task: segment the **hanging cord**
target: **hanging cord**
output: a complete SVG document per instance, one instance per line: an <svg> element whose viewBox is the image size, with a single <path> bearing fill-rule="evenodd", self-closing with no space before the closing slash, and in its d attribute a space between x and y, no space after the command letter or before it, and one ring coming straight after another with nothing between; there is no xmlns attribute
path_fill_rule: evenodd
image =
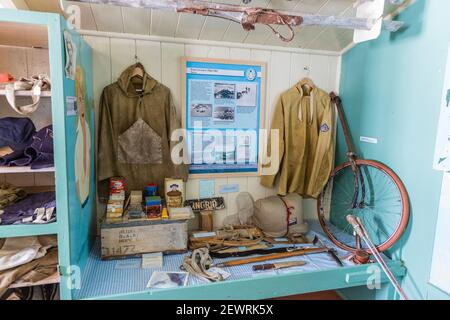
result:
<svg viewBox="0 0 450 320"><path fill-rule="evenodd" d="M213 272L208 271L212 265L213 261L211 257L207 248L200 248L193 251L191 256L185 256L183 260L182 268L187 271L191 274L196 276L200 278L208 280L212 282L222 281L224 280L223 276L219 273Z"/></svg>
<svg viewBox="0 0 450 320"><path fill-rule="evenodd" d="M281 15L277 12L277 16L282 22L282 24L288 27L290 35L287 37L284 36L278 31L269 24L266 24L266 26L270 28L275 35L280 39L285 42L289 42L293 40L295 36L294 30L293 29L291 25L287 23L283 16Z"/></svg>
<svg viewBox="0 0 450 320"><path fill-rule="evenodd" d="M250 8L245 10L245 13L243 17L240 22L244 29L248 31L255 29L255 24L260 23L265 25L271 29L274 34L284 42L288 42L292 41L295 36L291 23L298 25L302 23L303 19L300 17L286 17L281 14L276 10L256 8ZM290 35L287 37L284 36L271 25L275 23L283 25L288 27ZM290 18L291 24L286 20Z"/></svg>

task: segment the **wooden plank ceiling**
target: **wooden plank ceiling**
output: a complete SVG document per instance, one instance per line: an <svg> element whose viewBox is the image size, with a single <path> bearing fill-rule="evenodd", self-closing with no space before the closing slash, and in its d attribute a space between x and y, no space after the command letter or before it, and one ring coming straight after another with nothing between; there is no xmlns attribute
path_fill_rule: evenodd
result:
<svg viewBox="0 0 450 320"><path fill-rule="evenodd" d="M280 40L265 26L257 25L255 30L250 32L244 31L239 24L216 18L146 9L128 8L104 5L75 3L81 7L81 29L101 31L163 36L207 40L223 41L263 45L283 46L317 50L340 51L350 44L353 38L353 30L318 27L299 27L295 29L296 36L293 41L286 43ZM312 14L344 16L355 16L354 0L252 0L250 6L270 8ZM32 11L60 12L59 0L24 0ZM235 4L241 4L242 0L215 0L211 2ZM394 10L395 6L386 1L386 14ZM288 31L279 26L280 32ZM72 1L66 1L69 5Z"/></svg>

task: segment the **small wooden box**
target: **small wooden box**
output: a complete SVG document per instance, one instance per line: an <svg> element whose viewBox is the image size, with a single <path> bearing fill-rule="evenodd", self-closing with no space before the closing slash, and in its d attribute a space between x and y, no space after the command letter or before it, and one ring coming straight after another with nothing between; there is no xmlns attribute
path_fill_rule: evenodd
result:
<svg viewBox="0 0 450 320"><path fill-rule="evenodd" d="M188 235L188 224L187 220L142 220L123 223L114 223L110 224L104 223L101 226L101 259L108 259L121 258L131 256L139 256L142 254L155 252L172 253L179 253L187 251Z"/></svg>

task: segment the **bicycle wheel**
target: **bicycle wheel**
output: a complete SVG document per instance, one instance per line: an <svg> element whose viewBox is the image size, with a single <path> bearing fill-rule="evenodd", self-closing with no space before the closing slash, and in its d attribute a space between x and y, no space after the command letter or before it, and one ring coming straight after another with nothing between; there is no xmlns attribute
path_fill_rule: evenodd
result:
<svg viewBox="0 0 450 320"><path fill-rule="evenodd" d="M406 190L402 182L394 172L383 164L370 160L355 160L360 172L358 179L360 187L357 193L358 203L363 204L354 208L355 191L354 174L349 162L337 167L328 182L318 200L318 211L319 221L324 230L332 241L341 248L353 252L357 250L356 239L353 235L353 227L346 221L346 216L350 214L359 217L365 226L373 242L380 252L387 250L399 239L406 228L409 218L409 203ZM361 248L370 252L365 245L361 243ZM361 182L364 181L364 192L362 191Z"/></svg>

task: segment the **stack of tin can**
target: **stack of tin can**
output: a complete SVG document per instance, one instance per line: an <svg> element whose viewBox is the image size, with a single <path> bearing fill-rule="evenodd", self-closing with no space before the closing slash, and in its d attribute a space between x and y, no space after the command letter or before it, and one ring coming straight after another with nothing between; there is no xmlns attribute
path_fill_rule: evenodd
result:
<svg viewBox="0 0 450 320"><path fill-rule="evenodd" d="M162 204L161 201L161 197L157 195L157 188L156 184L152 183L147 186L146 186L144 191L145 199L145 211L148 218L159 218L161 215Z"/></svg>
<svg viewBox="0 0 450 320"><path fill-rule="evenodd" d="M107 206L107 220L111 221L121 219L123 215L124 208L125 194L125 179L121 177L110 178L109 189L110 193L109 200Z"/></svg>

